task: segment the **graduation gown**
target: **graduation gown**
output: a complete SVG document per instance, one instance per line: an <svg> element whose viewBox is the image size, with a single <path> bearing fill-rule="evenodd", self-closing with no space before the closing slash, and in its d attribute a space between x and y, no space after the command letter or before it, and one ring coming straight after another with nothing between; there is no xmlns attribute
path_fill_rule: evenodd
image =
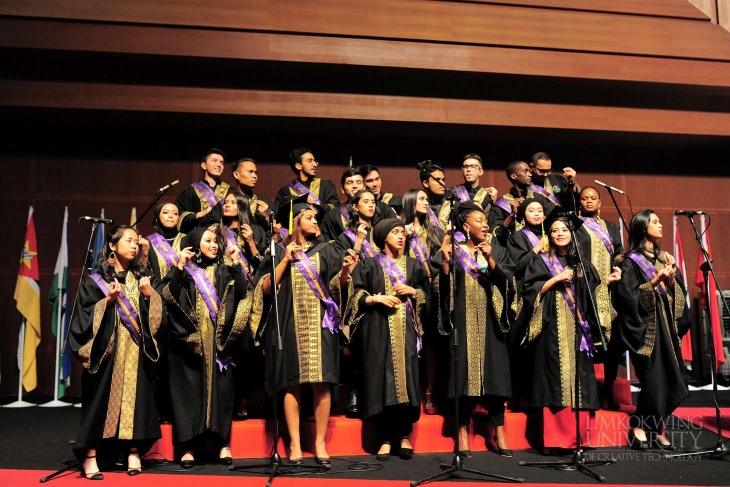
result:
<svg viewBox="0 0 730 487"><path fill-rule="evenodd" d="M173 430L175 443L187 442L206 432L216 433L224 443L229 441L233 412L234 388L232 364L222 368L220 364L230 360L235 344L246 330L251 306L252 293L248 292L248 283L239 268L217 263L211 263L204 267L206 275L215 289L220 302L217 322L213 323L208 309L190 274L175 267L170 271L168 284L163 287L163 295L169 311L171 340L168 361L169 377L175 426Z"/></svg>
<svg viewBox="0 0 730 487"><path fill-rule="evenodd" d="M281 328L283 351L274 353L273 349L277 340L277 328L276 317L270 296L263 296L263 278L271 273L272 259L267 255L257 272L252 323L259 323L257 337L265 342L265 388L270 397L282 389L308 383L339 384L339 334L337 330L333 333L322 325L326 310L326 306L309 287L299 269L292 261L285 272L278 288L279 323ZM342 266L340 254L331 243L318 240L304 252L317 270L331 298L343 309L339 287L339 272ZM276 250L276 263L281 262L286 251L278 244ZM277 354L277 364L273 361Z"/></svg>
<svg viewBox="0 0 730 487"><path fill-rule="evenodd" d="M153 275L161 281L167 281L167 276L170 270L169 266L160 253L155 247L151 240L150 242L149 259L149 266ZM181 251L181 244L186 235L182 233L178 233L175 237L165 240L177 254Z"/></svg>
<svg viewBox="0 0 730 487"><path fill-rule="evenodd" d="M627 257L621 262L622 278L617 284L614 296L614 304L619 314L618 324L621 328L621 336L630 353L636 374L642 384L637 402L636 415L667 417L689 394L685 383L683 361L681 351L681 338L689 329L691 322L682 286L681 275L677 272L674 286L667 286L667 295L663 296L652 286L651 281L633 260ZM665 265L656 258L646 257L660 271Z"/></svg>
<svg viewBox="0 0 730 487"><path fill-rule="evenodd" d="M440 305L445 323L451 322L458 333L458 384L453 383L453 374L449 374L449 399L458 396L480 397L487 395L509 398L512 394L509 355L506 333L509 329L507 315L509 307L509 283L514 273L514 266L506 250L494 241L492 255L497 265L477 280L463 270L460 264L452 259L449 266L456 280L454 299L451 299L450 275L440 274ZM455 336L452 331L451 335L449 369L453 366L453 343ZM488 262L480 252L477 259L478 265L487 266ZM470 253L467 244L460 244L461 248Z"/></svg>
<svg viewBox="0 0 730 487"><path fill-rule="evenodd" d="M378 202L382 202L392 208L396 216L399 215L402 209L402 200L401 196L396 195L392 193L381 193L379 199L378 197Z"/></svg>
<svg viewBox="0 0 730 487"><path fill-rule="evenodd" d="M349 214L346 210L347 217L343 216L341 208L348 208L350 203L345 203L327 211L323 223L323 235L326 240L337 240L347 227L349 223ZM373 218L373 224L383 218L391 218L396 216L393 211L388 205L381 202L376 202L376 212Z"/></svg>
<svg viewBox="0 0 730 487"><path fill-rule="evenodd" d="M208 209L210 205L206 198L192 185L185 188L178 196L175 202L180 211L178 226L179 230L186 234L197 226L206 226L218 223L222 220L222 202L229 193L235 191L231 186L224 182L217 182L216 186L212 188L216 194L221 200L209 213L199 220L195 218L196 213ZM202 182L207 185L208 183L204 178Z"/></svg>
<svg viewBox="0 0 730 487"><path fill-rule="evenodd" d="M490 211L492 202L491 198L487 192L486 188L484 188L478 185L475 187L468 187L464 184L460 186L466 190L469 197L467 201L472 201L479 204L482 208L485 214L488 215ZM458 186L451 189L455 191ZM457 191L457 197L459 194Z"/></svg>
<svg viewBox="0 0 730 487"><path fill-rule="evenodd" d="M419 382L417 342L422 330L420 323L414 323L404 304L391 309L381 305L368 306L365 301L368 296L379 294L392 294L392 283L379 263L375 258L368 258L358 264L352 275L352 293L347 306L344 333L352 342L358 344L362 361L361 367L363 385L359 390L359 401L366 419L381 413L385 407L400 405L408 406L406 414L412 423L419 419L421 398ZM418 321L428 314L429 282L422 264L414 258L402 256L395 261L408 284L417 291L411 302Z"/></svg>
<svg viewBox="0 0 730 487"><path fill-rule="evenodd" d="M238 228L233 228L231 229L236 237L237 245L248 262L253 272L251 274L251 279L253 280L254 274L262 261L258 258L254 258L252 253L246 241L238 231ZM263 256L268 249L268 243L266 231L262 227L257 224L251 223L249 225L253 232L254 241L259 255ZM226 253L224 259L225 263L230 264L230 259Z"/></svg>
<svg viewBox="0 0 730 487"><path fill-rule="evenodd" d="M579 396L581 409L598 410L599 406L598 391L592 359L583 352L578 353L578 373L580 377L580 395L574 393L576 367L575 353L582 333L563 296L563 284L557 284L541 296L540 291L546 281L553 278L541 256L531 253L530 262L526 269L521 291L523 310L529 318L523 343L533 358L531 393L529 402L531 407L572 407L574 397ZM576 293L590 327L593 331L597 325L596 317L592 313L587 291L587 285L594 289L600 282L596 270L590 263L586 263L587 275L576 283ZM566 257L555 256L565 268L567 262Z"/></svg>
<svg viewBox="0 0 730 487"><path fill-rule="evenodd" d="M79 291L78 311L70 326L69 345L83 365L82 384L82 410L81 427L74 445L74 451L79 458L88 448L96 448L103 439L133 440L144 453L161 435L153 387L154 364L159 358L157 337L163 323L163 308L161 296L155 290L148 300L139 292L138 283L132 272L126 271L116 276L130 302L139 315L142 339L141 347L136 344L122 322L114 304L107 304L107 298L98 285L90 276L85 278ZM154 276L151 281L153 290L159 283Z"/></svg>
<svg viewBox="0 0 730 487"><path fill-rule="evenodd" d="M300 181L314 194L319 198L321 204L311 205L316 208L318 212L325 212L332 208L336 207L340 202L334 183L330 180L318 178L312 178L306 181ZM279 189L274 200L274 204L277 208L286 200L292 196L298 195L292 190L291 186L288 184Z"/></svg>

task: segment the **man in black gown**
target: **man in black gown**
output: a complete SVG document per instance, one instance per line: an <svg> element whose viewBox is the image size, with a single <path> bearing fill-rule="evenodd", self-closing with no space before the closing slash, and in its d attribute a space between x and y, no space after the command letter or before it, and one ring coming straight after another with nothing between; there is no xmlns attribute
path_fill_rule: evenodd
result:
<svg viewBox="0 0 730 487"><path fill-rule="evenodd" d="M237 188L239 192L247 196L249 200L250 211L255 223L261 226L266 230L269 226L269 212L275 210L273 202L265 196L253 193L258 179L257 167L255 161L250 158L243 158L233 163L231 167L232 173L237 182Z"/></svg>
<svg viewBox="0 0 730 487"><path fill-rule="evenodd" d="M492 203L497 199L497 190L493 187L485 188L480 186L480 178L483 173L483 165L482 158L477 154L471 153L464 156L462 163L462 174L464 179L464 183L453 188L461 202L468 201L473 201L479 204L483 209L486 214L488 214Z"/></svg>
<svg viewBox="0 0 730 487"><path fill-rule="evenodd" d="M374 193L378 202L384 203L392 208L399 215L402 208L402 199L400 196L382 191L382 182L379 168L373 165L364 165L359 168L359 171L363 178L364 185Z"/></svg>
<svg viewBox="0 0 730 487"><path fill-rule="evenodd" d="M304 147L293 150L289 156L290 167L296 176L295 180L291 183L280 188L274 200L274 205L278 206L284 201L291 197L308 193L308 204L314 206L318 212L325 212L339 204L339 200L334 183L326 179L317 178L316 174L319 163L314 156L309 148Z"/></svg>
<svg viewBox="0 0 730 487"><path fill-rule="evenodd" d="M530 165L530 170L532 174L533 192L540 194L548 198L554 204L562 207L569 211L576 211L579 199L580 187L575 183L576 171L570 167L564 167L562 176L552 175L552 164L550 156L544 152L537 152L532 157Z"/></svg>

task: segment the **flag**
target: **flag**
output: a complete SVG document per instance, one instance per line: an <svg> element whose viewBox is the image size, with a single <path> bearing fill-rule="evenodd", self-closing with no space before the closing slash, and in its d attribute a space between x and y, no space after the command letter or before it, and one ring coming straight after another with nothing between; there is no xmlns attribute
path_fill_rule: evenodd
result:
<svg viewBox="0 0 730 487"><path fill-rule="evenodd" d="M710 321L713 339L713 345L715 352L716 358L715 371L725 362L725 358L722 337L723 333L722 330L718 304L716 286L711 274L708 275L709 281ZM706 297L704 294L705 286L703 274L699 267L704 263L704 255L701 250L698 256L697 270L695 279L695 283L700 289L700 304L704 310ZM712 261L712 255L709 236L705 226L705 215L701 215L702 244L707 250L710 261Z"/></svg>
<svg viewBox="0 0 730 487"><path fill-rule="evenodd" d="M37 255L37 245L35 229L33 219L33 208L30 206L25 237L21 256L18 276L14 293L17 308L23 316L25 323L25 336L20 338L19 346L23 346L23 362L20 366L23 387L29 392L35 389L37 385L36 351L41 339L41 331L39 277L39 269Z"/></svg>
<svg viewBox="0 0 730 487"><path fill-rule="evenodd" d="M49 304L53 307L52 320L52 332L58 341L58 336L65 337L69 322L69 300L68 239L68 209L66 206L64 217L60 247L55 267L54 274L48 298ZM70 385L71 362L70 349L67 347L63 356L59 358L59 377L58 398L64 397L65 388Z"/></svg>
<svg viewBox="0 0 730 487"><path fill-rule="evenodd" d="M130 219L130 223L129 225L133 227L136 227L137 216L136 215L136 207L133 207L132 210Z"/></svg>
<svg viewBox="0 0 730 487"><path fill-rule="evenodd" d="M92 263L91 267L93 272L97 272L97 267L96 263L97 257L102 250L104 246L105 234L104 228L104 224L100 223L97 228L96 238L93 245L92 256ZM100 218L104 219L104 210L102 207Z"/></svg>
<svg viewBox="0 0 730 487"><path fill-rule="evenodd" d="M690 303L689 292L687 284L687 279L688 279L681 241L676 216L673 217L674 228L674 255L677 267L681 274L683 279L683 289L687 306L689 309ZM691 362L693 359L691 333L688 332L682 339L682 356L684 361Z"/></svg>

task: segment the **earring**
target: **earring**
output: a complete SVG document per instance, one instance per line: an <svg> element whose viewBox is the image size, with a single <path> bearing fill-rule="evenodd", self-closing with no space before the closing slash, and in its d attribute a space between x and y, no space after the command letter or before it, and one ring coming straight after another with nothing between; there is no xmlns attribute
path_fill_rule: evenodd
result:
<svg viewBox="0 0 730 487"><path fill-rule="evenodd" d="M194 259L199 262L201 259L201 250L199 249L196 254L195 253Z"/></svg>
<svg viewBox="0 0 730 487"><path fill-rule="evenodd" d="M466 231L466 237L467 241L470 240L470 232L468 228Z"/></svg>
<svg viewBox="0 0 730 487"><path fill-rule="evenodd" d="M116 261L116 256L114 250L113 252L112 250L107 259L107 263L111 264L113 265Z"/></svg>

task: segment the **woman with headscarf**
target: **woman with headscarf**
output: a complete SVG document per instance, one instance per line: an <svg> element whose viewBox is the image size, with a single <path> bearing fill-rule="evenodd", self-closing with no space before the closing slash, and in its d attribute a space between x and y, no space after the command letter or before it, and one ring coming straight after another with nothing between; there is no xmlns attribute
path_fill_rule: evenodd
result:
<svg viewBox="0 0 730 487"><path fill-rule="evenodd" d="M353 343L358 343L362 358L363 389L360 402L364 418L375 423L376 435L380 444L377 459L382 461L390 459L391 440L394 436L400 443L400 458L407 459L412 457L413 449L409 441L412 425L419 419L421 398L419 389L418 356L422 336L421 320L426 316L429 296L429 280L424 268L418 260L402 254L406 239L403 221L395 218L380 220L373 230L373 239L378 248L383 249L373 258L368 258L358 264L352 276L353 291L347 307L345 334Z"/></svg>
<svg viewBox="0 0 730 487"><path fill-rule="evenodd" d="M84 367L82 378L82 414L81 429L74 445L74 452L81 461L84 476L91 480L103 480L95 459L98 448L102 448L112 440L118 440L116 447L128 456L128 475L141 474L140 455L145 453L161 435L152 382L153 376L153 363L159 359L156 337L163 319L162 299L155 289L159 281L141 265L139 257L138 234L131 226L116 226L107 234L104 247L97 259L97 272L85 278L79 291L78 312L70 326L69 345Z"/></svg>
<svg viewBox="0 0 730 487"><path fill-rule="evenodd" d="M620 336L620 330L611 326L616 314L611 302L610 290L606 283L607 278L614 270L614 258L623 252L623 248L619 227L614 223L601 218L601 198L597 189L588 185L580 191L579 202L579 213L583 224L576 230L576 237L584 258L589 259L598 272L601 282L597 288L595 297L600 321L604 337L608 344L607 352L599 355L604 367L604 384L601 392L608 410L619 410L620 406L615 397L613 387L617 376L619 361L626 349Z"/></svg>
<svg viewBox="0 0 730 487"><path fill-rule="evenodd" d="M454 258L450 244L443 246L439 297L444 322L452 324L449 365L453 367L454 342L458 333L456 384L449 374L449 398L459 397L459 427L458 450L467 458L471 456L468 440L468 429L474 407L481 402L489 413L488 420L498 455L512 457L504 430L505 401L511 397L511 381L509 353L507 343L509 299L509 286L515 267L505 249L501 247L489 231L487 217L481 207L474 201L461 202L457 209L456 226L466 237L465 242L456 244ZM452 299L450 274L453 270L455 294Z"/></svg>
<svg viewBox="0 0 730 487"><path fill-rule="evenodd" d="M183 468L192 468L195 464L194 450L197 442L207 435L219 445L219 463L231 464L231 454L229 446L234 396L232 348L247 327L251 304L251 295L248 291L248 281L242 273L239 248L233 247L226 252L231 265L223 263L223 252L217 226L195 228L186 236L177 266L171 269L163 293L168 308L171 335L168 366L174 423L174 440L184 453L180 461Z"/></svg>
<svg viewBox="0 0 730 487"><path fill-rule="evenodd" d="M175 203L169 202L156 205L153 224L155 231L144 239L140 239L141 255L142 262L147 265L158 279L164 280L171 269L177 265L178 254L181 250L181 244L185 235L178 230L179 210Z"/></svg>
<svg viewBox="0 0 730 487"><path fill-rule="evenodd" d="M272 258L267 256L257 272L252 323L261 323L257 336L263 336L265 347L265 387L269 396L276 400L276 395L283 391L284 412L290 439L289 461L296 464L303 463L300 435L300 414L302 387L307 384L312 385L315 422L315 461L321 465L331 464L326 448L325 438L331 405L331 388L339 383L340 328L340 287L347 282L350 267L355 263L351 253L343 259L335 247L320 237L318 214L314 207L306 204L306 194L283 202L277 211L277 219L288 231L281 245L276 246L274 274L277 288L278 320L270 297L272 293ZM277 350L277 330L280 326L283 350Z"/></svg>
<svg viewBox="0 0 730 487"><path fill-rule="evenodd" d="M633 366L641 384L629 439L631 447L636 449L657 448L663 450L676 449L665 436L666 421L679 404L689 395L685 382L681 345L682 338L690 328L691 321L685 299L682 277L677 271L675 258L659 246L664 232L659 218L652 209L645 209L634 215L630 224L628 252L622 256L621 268L623 276L614 293L614 304L619 315L617 322L621 329L621 336L630 353Z"/></svg>
<svg viewBox="0 0 730 487"><path fill-rule="evenodd" d="M521 296L528 321L523 344L533 357L529 406L542 409L542 445L545 449L558 448L575 448L575 423L574 408L581 408L581 438L584 444L590 441L589 433L595 430L595 412L599 407L598 392L592 358L595 354L594 338L598 324L589 295L595 291L600 279L594 266L589 262L585 262L585 275L578 266L574 242L569 229L569 224L577 228L582 222L576 217L561 216L560 207L554 207L544 224L549 236L549 247L531 259L526 269L521 289ZM620 279L621 272L617 270L606 279L608 285ZM530 239L534 249L540 245L538 238L533 235ZM580 391L575 390L576 374L580 382Z"/></svg>
<svg viewBox="0 0 730 487"><path fill-rule="evenodd" d="M407 249L407 255L417 259L424 267L432 284L438 277L438 268L431 262L431 258L438 252L445 238L444 232L431 208L427 192L423 189L411 189L405 193L402 200L403 206L401 217L406 229L407 237L406 245ZM424 365L426 376L425 403L425 413L429 415L436 414L438 409L434 394L441 391L435 391L437 382L445 383L447 378L436 365L441 359L446 359L448 342L442 338L438 328L438 316L433 319L426 319L422 325L424 329L423 349ZM437 308L436 293L432 293L432 307Z"/></svg>

